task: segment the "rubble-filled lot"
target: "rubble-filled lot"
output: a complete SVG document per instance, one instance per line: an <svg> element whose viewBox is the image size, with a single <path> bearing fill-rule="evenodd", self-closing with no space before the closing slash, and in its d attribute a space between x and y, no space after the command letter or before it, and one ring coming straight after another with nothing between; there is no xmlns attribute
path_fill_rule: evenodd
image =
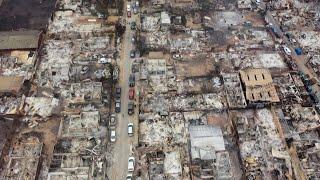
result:
<svg viewBox="0 0 320 180"><path fill-rule="evenodd" d="M92 1L69 0L58 0L55 11L49 21L45 34L36 32L32 37L13 32L5 32L15 38L0 38L4 42L0 47L0 123L6 130L1 133L1 179L106 179L128 175L135 179L233 179L319 179L320 102L319 35L320 24L319 3L298 0L268 1L239 0L235 1L154 0L148 1L131 1L122 17L118 16L118 10L110 6L107 14L101 13L101 7ZM129 170L126 159L124 168L123 160L129 156L134 158L133 171ZM111 112L120 104L129 105L116 116ZM18 37L29 43L15 44ZM123 88L112 94L115 86ZM125 23L126 27L122 36L120 31ZM124 101L124 93L130 101ZM114 18L116 22L110 23Z"/></svg>
<svg viewBox="0 0 320 180"><path fill-rule="evenodd" d="M173 179L191 178L186 174L201 179L219 178L228 179L254 179L259 178L274 179L307 179L307 177L317 177L316 168L309 158L298 153L309 151L301 147L305 145L299 138L304 132L313 131L315 141L319 139L319 126L317 106L311 93L314 91L309 84L316 85L318 81L309 76L308 68L318 73L317 64L317 56L313 56L317 48L317 31L314 30L319 19L316 10L320 7L312 2L284 1L272 1L266 2L241 0L236 2L202 2L184 1L185 4L192 4L193 12L178 3L171 3L168 7L162 6L160 1L144 4L145 11L141 14L141 31L139 35L145 45L143 59L139 65L139 111L139 145L137 152L141 160L139 172L142 178L156 178L172 177L172 174L166 172L163 163L168 156L173 157L172 153L179 150L180 157L175 156L176 162L180 163L173 168L178 176ZM308 53L309 64L307 68L302 55L298 56L302 47L302 53ZM190 171L180 170L183 161L191 167ZM150 152L157 161L151 160L150 155L141 155L145 151ZM181 153L190 155L181 159ZM242 169L234 168L238 162ZM317 146L312 146L312 150L318 151ZM156 62L158 66L148 67ZM301 25L303 30L295 30ZM305 170L312 166L312 171ZM161 52L161 56L153 57ZM293 144L290 143L293 137Z"/></svg>
<svg viewBox="0 0 320 180"><path fill-rule="evenodd" d="M18 132L11 137L7 137L9 141L2 141L1 151L3 151L1 177L8 179L62 179L75 178L74 173L78 178L87 179L106 179L106 149L108 131L106 125L110 110L108 106L111 100L111 87L112 71L114 64L114 26L107 26L103 21L93 14L94 8L90 10L91 3L76 1L58 1L56 10L49 21L47 33L34 41L42 44L39 49L26 47L16 50L5 50L0 52L2 85L1 90L1 116L7 116L8 121L17 122L7 129L14 128ZM8 82L12 79L13 83ZM7 132L3 134L11 134Z"/></svg>

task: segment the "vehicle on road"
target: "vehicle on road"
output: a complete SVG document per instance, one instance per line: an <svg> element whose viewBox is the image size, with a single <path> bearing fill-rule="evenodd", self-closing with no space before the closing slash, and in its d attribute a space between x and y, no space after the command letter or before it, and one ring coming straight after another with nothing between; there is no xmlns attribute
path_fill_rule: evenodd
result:
<svg viewBox="0 0 320 180"><path fill-rule="evenodd" d="M283 48L284 52L288 55L291 55L292 52L291 51L288 47L284 45Z"/></svg>
<svg viewBox="0 0 320 180"><path fill-rule="evenodd" d="M115 128L116 124L117 124L116 115L115 114L111 114L109 121L109 127L111 128Z"/></svg>
<svg viewBox="0 0 320 180"><path fill-rule="evenodd" d="M116 88L115 92L116 90L115 97L116 99L120 99L121 97L121 88L120 87L116 87Z"/></svg>
<svg viewBox="0 0 320 180"><path fill-rule="evenodd" d="M136 22L134 21L132 22L131 23L131 30L135 30L136 28Z"/></svg>
<svg viewBox="0 0 320 180"><path fill-rule="evenodd" d="M130 88L129 91L128 95L129 93L129 99L131 100L135 99L134 98L135 91L134 88Z"/></svg>
<svg viewBox="0 0 320 180"><path fill-rule="evenodd" d="M127 4L127 11L131 11L131 5L129 4Z"/></svg>
<svg viewBox="0 0 320 180"><path fill-rule="evenodd" d="M133 131L133 123L129 123L128 126L128 134L130 137L133 136L134 132Z"/></svg>
<svg viewBox="0 0 320 180"><path fill-rule="evenodd" d="M127 11L127 17L130 18L131 16L131 11Z"/></svg>
<svg viewBox="0 0 320 180"><path fill-rule="evenodd" d="M132 43L135 43L135 37L132 37L131 40Z"/></svg>
<svg viewBox="0 0 320 180"><path fill-rule="evenodd" d="M133 172L134 170L135 162L135 158L131 156L131 157L128 158L128 170L129 172Z"/></svg>
<svg viewBox="0 0 320 180"><path fill-rule="evenodd" d="M135 3L135 7L139 7L139 1L136 1Z"/></svg>
<svg viewBox="0 0 320 180"><path fill-rule="evenodd" d="M130 87L134 87L135 85L135 75L134 74L130 74L129 79L129 85Z"/></svg>
<svg viewBox="0 0 320 180"><path fill-rule="evenodd" d="M130 56L131 58L135 58L135 51L133 50L130 51Z"/></svg>
<svg viewBox="0 0 320 180"><path fill-rule="evenodd" d="M132 115L134 112L134 103L133 102L129 102L128 105L128 115Z"/></svg>
<svg viewBox="0 0 320 180"><path fill-rule="evenodd" d="M294 44L298 42L296 41L293 34L287 32L286 34L285 32L285 36L288 38L290 42Z"/></svg>
<svg viewBox="0 0 320 180"><path fill-rule="evenodd" d="M140 52L141 51L137 50L135 52L135 57L139 58L140 56Z"/></svg>
<svg viewBox="0 0 320 180"><path fill-rule="evenodd" d="M133 9L133 13L136 14L138 13L138 7L134 7Z"/></svg>
<svg viewBox="0 0 320 180"><path fill-rule="evenodd" d="M116 113L120 113L121 109L121 103L120 99L116 99L115 104L115 111Z"/></svg>
<svg viewBox="0 0 320 180"><path fill-rule="evenodd" d="M112 130L110 134L110 140L111 142L115 142L116 140L116 134L115 130Z"/></svg>
<svg viewBox="0 0 320 180"><path fill-rule="evenodd" d="M132 174L127 174L126 180L132 180Z"/></svg>

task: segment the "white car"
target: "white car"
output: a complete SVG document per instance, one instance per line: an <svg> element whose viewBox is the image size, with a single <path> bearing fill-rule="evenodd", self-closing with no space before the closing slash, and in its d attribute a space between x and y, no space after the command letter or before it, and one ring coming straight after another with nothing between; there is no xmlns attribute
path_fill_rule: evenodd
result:
<svg viewBox="0 0 320 180"><path fill-rule="evenodd" d="M139 7L139 1L136 1L135 4L136 7Z"/></svg>
<svg viewBox="0 0 320 180"><path fill-rule="evenodd" d="M115 142L116 140L116 134L115 130L112 130L110 136L110 140L111 142Z"/></svg>
<svg viewBox="0 0 320 180"><path fill-rule="evenodd" d="M129 157L128 160L128 170L129 172L133 172L134 170L135 162L135 158L133 157Z"/></svg>
<svg viewBox="0 0 320 180"><path fill-rule="evenodd" d="M291 55L292 52L291 51L287 46L283 46L283 48L284 52L288 55Z"/></svg>
<svg viewBox="0 0 320 180"><path fill-rule="evenodd" d="M127 4L127 11L131 11L131 5L129 4Z"/></svg>
<svg viewBox="0 0 320 180"><path fill-rule="evenodd" d="M173 54L172 58L173 56L173 59L181 60L182 59L182 55L180 54Z"/></svg>
<svg viewBox="0 0 320 180"><path fill-rule="evenodd" d="M133 123L128 123L128 134L129 136L133 136L134 132L133 131Z"/></svg>
<svg viewBox="0 0 320 180"><path fill-rule="evenodd" d="M81 75L82 73L82 75L87 73L89 69L89 67L87 66L83 66L80 72Z"/></svg>
<svg viewBox="0 0 320 180"><path fill-rule="evenodd" d="M103 57L99 59L98 63L102 64L111 63L111 58L107 58Z"/></svg>
<svg viewBox="0 0 320 180"><path fill-rule="evenodd" d="M127 174L126 180L132 180L132 174Z"/></svg>

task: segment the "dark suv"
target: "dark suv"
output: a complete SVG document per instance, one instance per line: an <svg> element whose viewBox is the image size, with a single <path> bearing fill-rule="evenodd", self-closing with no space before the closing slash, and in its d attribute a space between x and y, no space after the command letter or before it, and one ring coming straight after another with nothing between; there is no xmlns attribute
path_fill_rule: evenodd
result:
<svg viewBox="0 0 320 180"><path fill-rule="evenodd" d="M134 113L134 103L133 102L129 102L128 105L128 114L131 115Z"/></svg>
<svg viewBox="0 0 320 180"><path fill-rule="evenodd" d="M121 88L119 87L117 87L116 90L115 98L118 99L122 98L121 97Z"/></svg>
<svg viewBox="0 0 320 180"><path fill-rule="evenodd" d="M135 85L135 75L133 74L132 73L129 77L129 85L130 87L134 87Z"/></svg>

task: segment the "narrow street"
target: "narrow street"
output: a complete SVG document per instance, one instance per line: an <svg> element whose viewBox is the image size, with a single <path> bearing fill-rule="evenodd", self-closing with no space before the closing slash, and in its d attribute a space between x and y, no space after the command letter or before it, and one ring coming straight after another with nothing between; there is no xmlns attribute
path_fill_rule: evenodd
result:
<svg viewBox="0 0 320 180"><path fill-rule="evenodd" d="M120 78L117 86L121 88L121 112L117 114L117 121L116 136L117 136L115 144L109 143L113 146L112 151L112 156L106 158L113 158L108 161L113 163L109 165L108 172L108 176L109 180L117 180L126 179L128 172L128 160L129 156L133 156L133 152L132 148L135 140L137 136L138 118L137 114L137 109L135 109L136 114L132 115L128 115L128 103L130 102L128 93L129 91L129 77L131 73L132 60L130 57L130 51L135 48L131 40L134 35L134 31L130 27L130 23L134 20L138 20L138 15L132 13L132 17L130 18L127 17L126 10L127 2L125 2L124 7L123 16L126 20L126 30L123 36L121 43L122 43L120 55L120 60L118 64L120 68ZM134 123L134 132L135 132L133 137L128 137L128 123ZM114 109L111 110L114 111Z"/></svg>

